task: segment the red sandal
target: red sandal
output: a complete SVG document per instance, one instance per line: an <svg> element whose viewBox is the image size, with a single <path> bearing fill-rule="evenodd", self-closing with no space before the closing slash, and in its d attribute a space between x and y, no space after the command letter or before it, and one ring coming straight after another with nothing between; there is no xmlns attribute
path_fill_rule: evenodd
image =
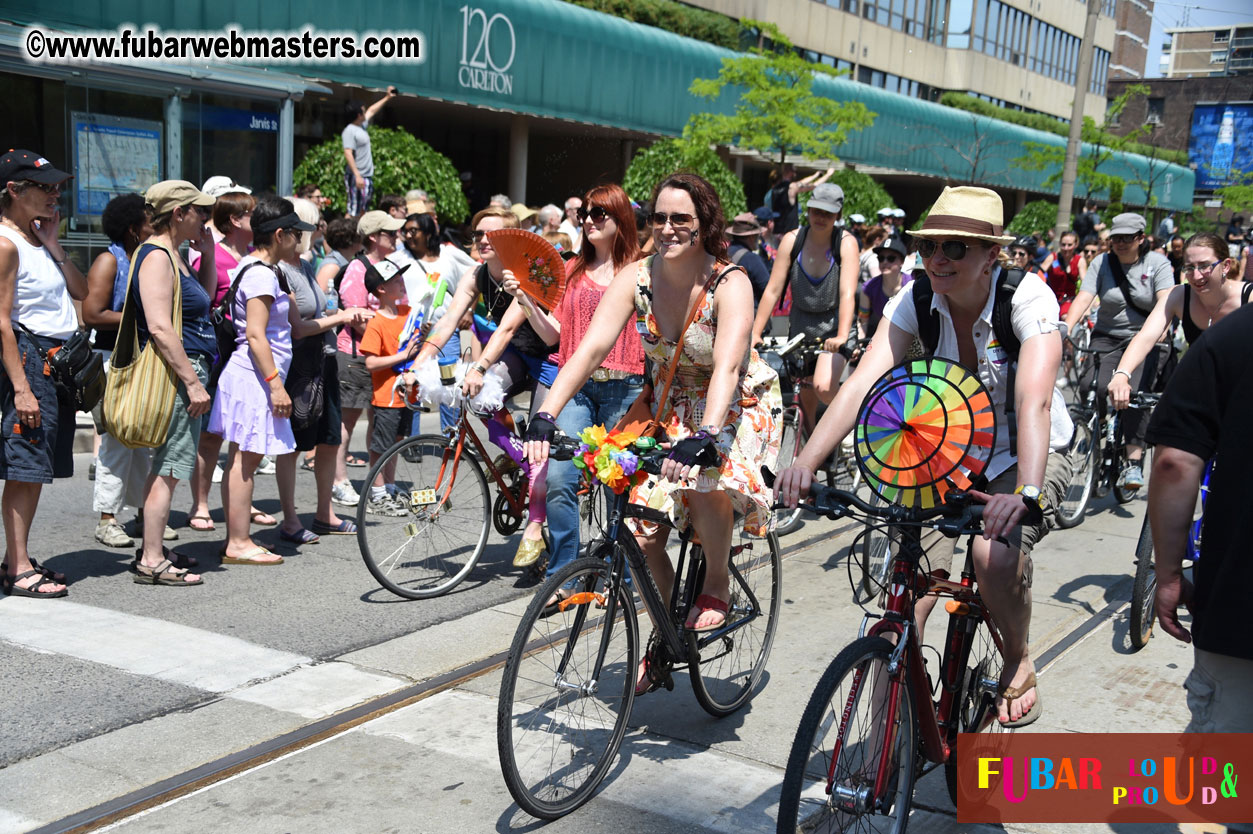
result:
<svg viewBox="0 0 1253 834"><path fill-rule="evenodd" d="M721 628L725 625L729 608L729 603L707 594L700 594L695 600L692 610L695 614L694 618L689 613L689 621L691 625L686 626L687 630L699 633L711 631ZM694 625L705 612L710 610L720 612L724 615L721 620L715 623L698 628Z"/></svg>

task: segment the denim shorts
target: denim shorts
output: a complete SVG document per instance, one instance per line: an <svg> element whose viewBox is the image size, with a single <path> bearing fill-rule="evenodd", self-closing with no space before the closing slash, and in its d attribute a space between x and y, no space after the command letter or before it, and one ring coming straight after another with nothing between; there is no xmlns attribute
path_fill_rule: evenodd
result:
<svg viewBox="0 0 1253 834"><path fill-rule="evenodd" d="M54 478L68 478L73 476L73 443L76 426L75 409L60 398L46 365L29 336L14 327L17 344L27 383L39 404L41 424L37 429L21 425L15 406L15 391L6 371L0 364L0 479L39 484L51 483ZM45 350L60 344L62 340L40 339L40 346Z"/></svg>

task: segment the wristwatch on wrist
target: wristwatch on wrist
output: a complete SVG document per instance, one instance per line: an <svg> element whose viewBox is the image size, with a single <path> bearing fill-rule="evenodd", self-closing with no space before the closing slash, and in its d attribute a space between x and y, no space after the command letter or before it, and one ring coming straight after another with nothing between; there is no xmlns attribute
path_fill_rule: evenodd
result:
<svg viewBox="0 0 1253 834"><path fill-rule="evenodd" d="M1046 510L1047 500L1039 486L1031 485L1020 485L1014 490L1014 494L1019 495L1030 505L1034 505L1034 507L1042 512Z"/></svg>
<svg viewBox="0 0 1253 834"><path fill-rule="evenodd" d="M1125 370L1121 369L1116 369L1111 375L1111 380L1113 375L1122 374L1127 377L1129 383L1131 379L1131 373Z"/></svg>

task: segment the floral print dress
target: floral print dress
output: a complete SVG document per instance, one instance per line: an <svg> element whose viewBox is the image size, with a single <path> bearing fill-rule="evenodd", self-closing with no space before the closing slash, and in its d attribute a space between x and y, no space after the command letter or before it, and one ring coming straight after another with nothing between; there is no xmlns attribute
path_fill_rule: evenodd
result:
<svg viewBox="0 0 1253 834"><path fill-rule="evenodd" d="M681 491L712 492L719 489L727 492L738 515L743 516L745 532L762 537L771 529L773 492L762 482L761 466L774 466L780 449L782 430L782 401L777 374L751 349L749 364L740 379L738 397L733 398L716 441L721 464L703 469L694 481L670 482L653 475L637 487L631 500L668 513L679 530L688 526L686 504ZM686 334L668 400L661 412L661 422L670 440L677 441L695 433L704 421L706 398L713 369L716 322L713 305L714 287L712 283L700 302L697 314ZM639 263L635 295L636 325L646 356L651 359L655 396L662 396L663 377L677 346L663 337L652 312L652 256ZM646 533L653 525L632 519L635 530Z"/></svg>

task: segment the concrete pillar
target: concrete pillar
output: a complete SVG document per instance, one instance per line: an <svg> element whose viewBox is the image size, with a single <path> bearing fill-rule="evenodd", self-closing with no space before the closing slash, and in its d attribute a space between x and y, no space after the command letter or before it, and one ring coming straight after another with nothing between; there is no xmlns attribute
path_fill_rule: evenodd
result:
<svg viewBox="0 0 1253 834"><path fill-rule="evenodd" d="M734 160L734 171L736 178L742 182L743 181L744 167L744 161L743 157L737 155Z"/></svg>
<svg viewBox="0 0 1253 834"><path fill-rule="evenodd" d="M165 179L182 179L182 91L175 89L165 101L164 113L165 117Z"/></svg>
<svg viewBox="0 0 1253 834"><path fill-rule="evenodd" d="M525 204L527 201L526 194L529 136L529 126L526 116L516 114L511 117L510 128L508 193L513 201Z"/></svg>
<svg viewBox="0 0 1253 834"><path fill-rule="evenodd" d="M622 169L619 181L625 177L625 173L629 169L634 153L634 142L628 139L622 141Z"/></svg>
<svg viewBox="0 0 1253 834"><path fill-rule="evenodd" d="M1018 190L1015 194L1015 214L1021 211L1025 206L1027 202L1027 192L1023 190Z"/></svg>
<svg viewBox="0 0 1253 834"><path fill-rule="evenodd" d="M279 195L289 195L294 193L293 181L294 163L294 103L291 97L284 99L280 105L279 124L277 147L277 191Z"/></svg>

